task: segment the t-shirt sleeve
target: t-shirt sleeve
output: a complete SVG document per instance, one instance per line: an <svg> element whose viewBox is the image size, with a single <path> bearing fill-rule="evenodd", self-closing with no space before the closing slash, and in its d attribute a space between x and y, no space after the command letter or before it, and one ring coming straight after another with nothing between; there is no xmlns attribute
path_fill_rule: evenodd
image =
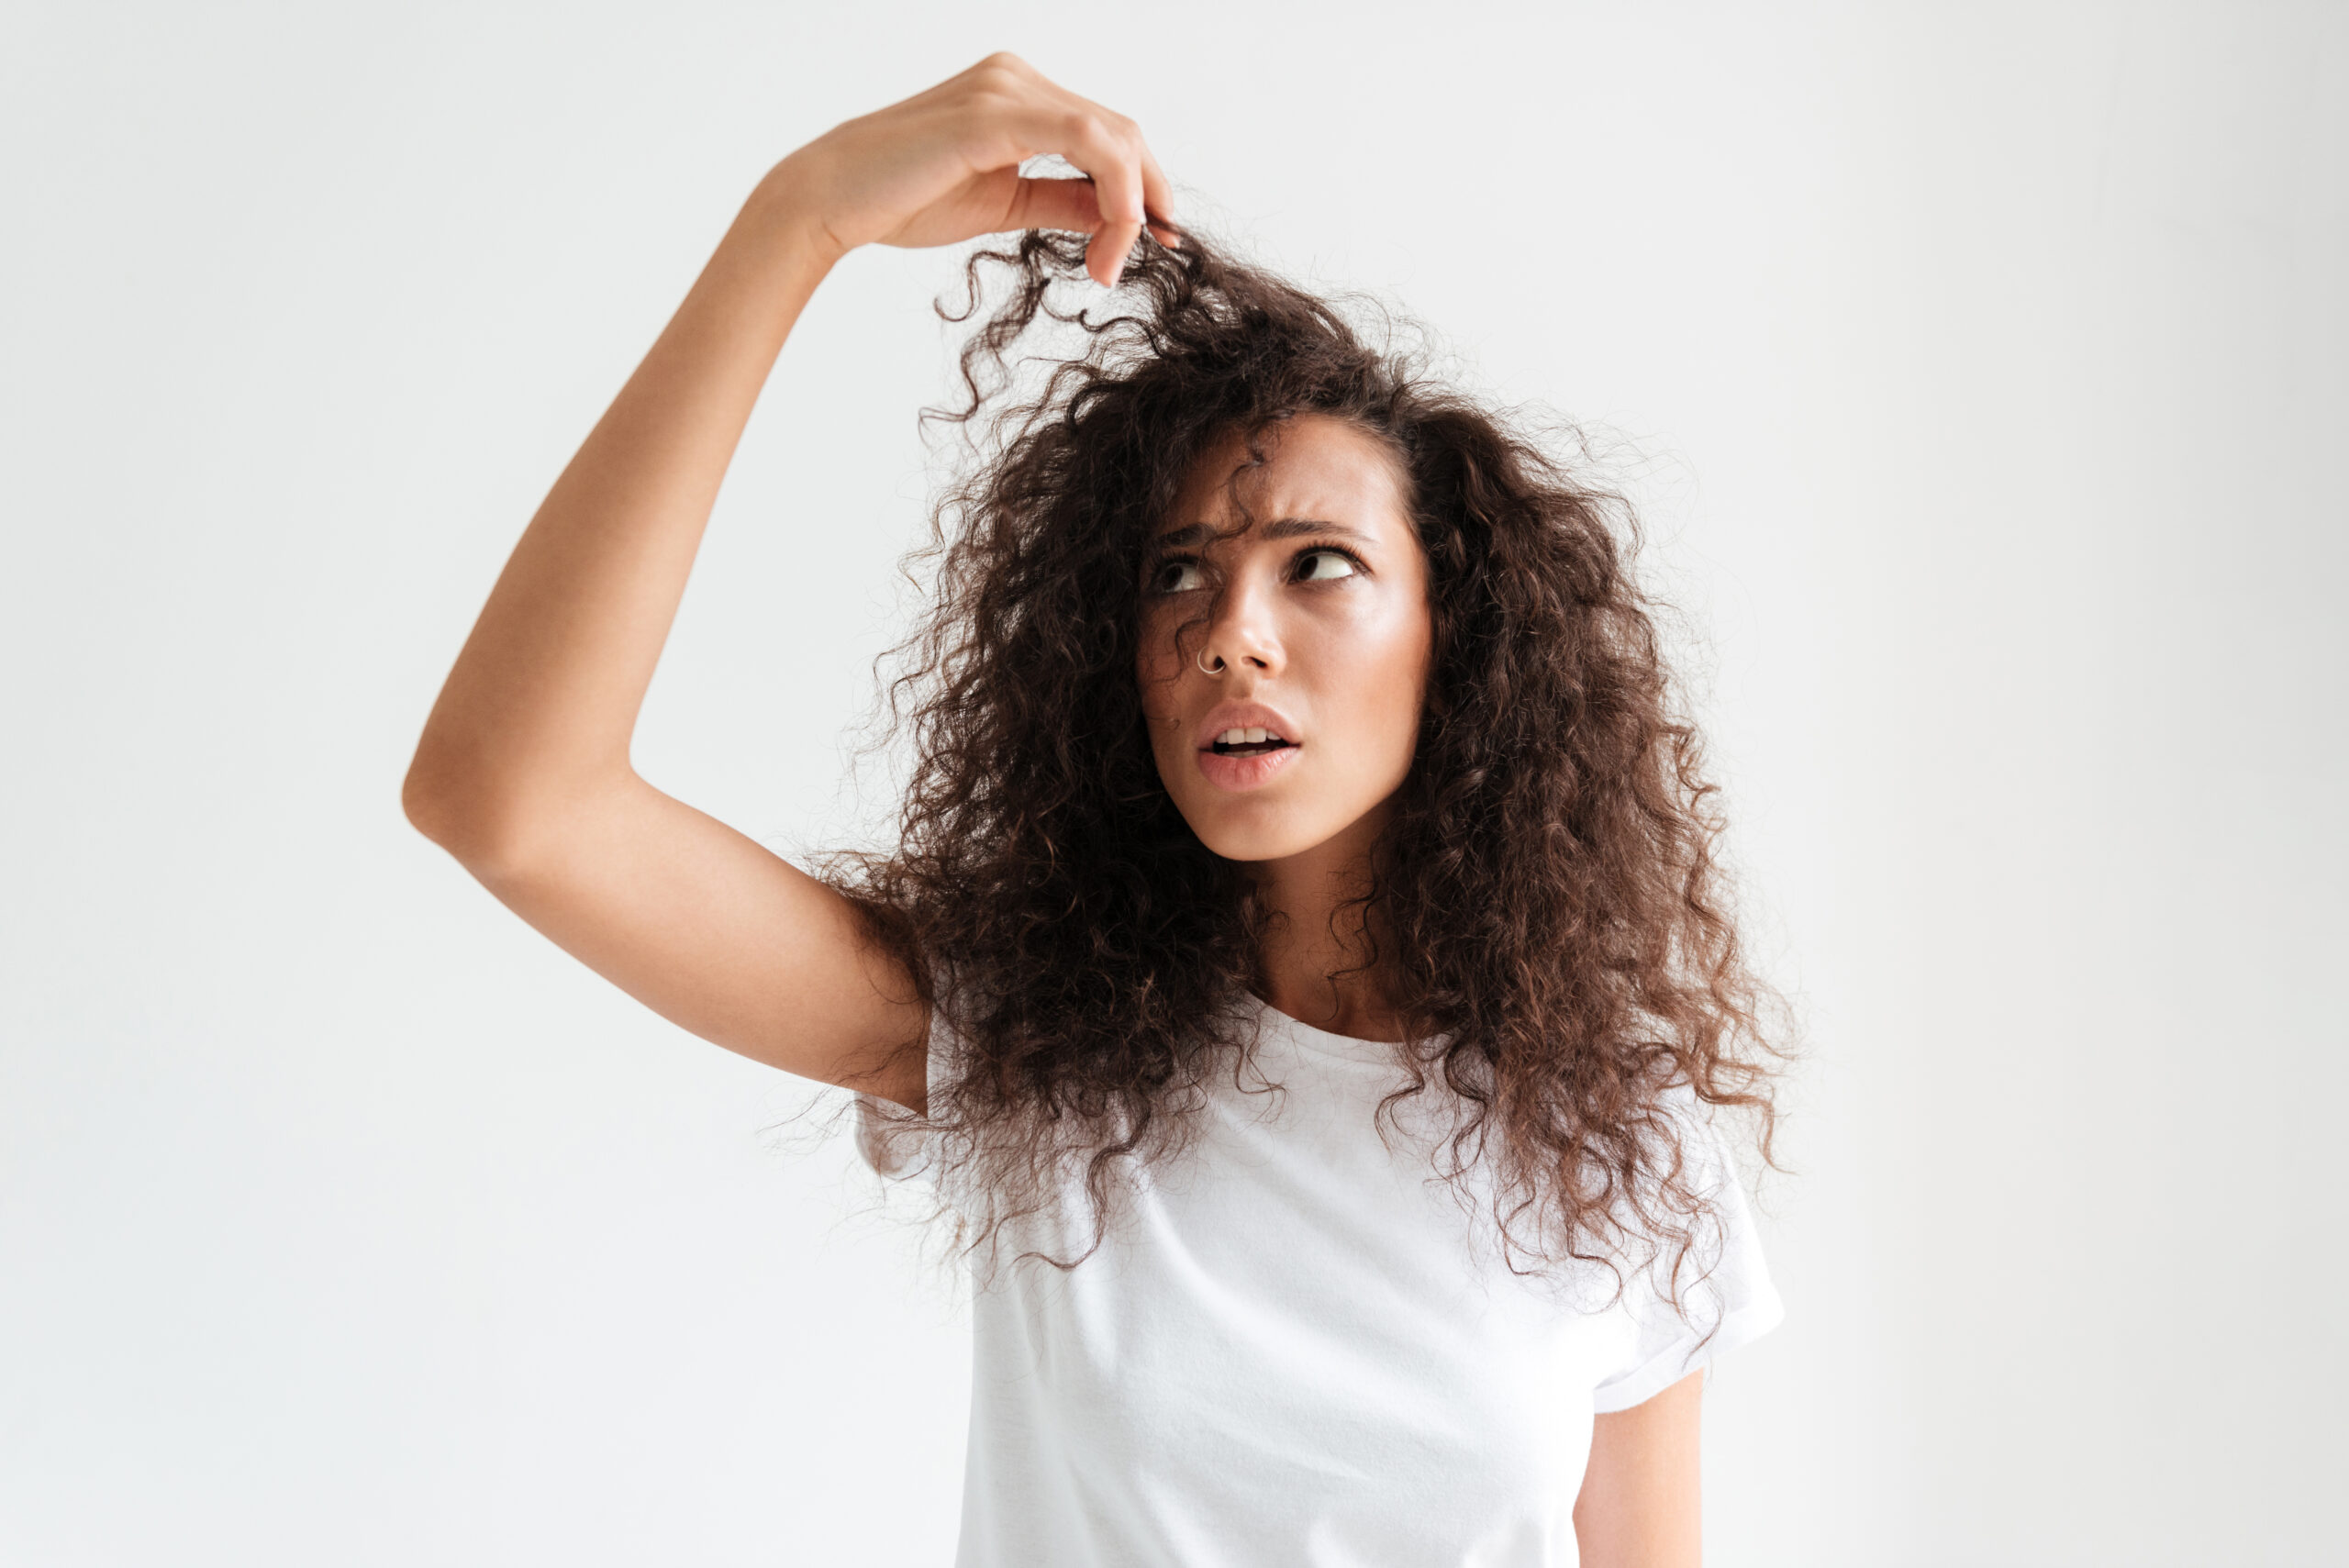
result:
<svg viewBox="0 0 2349 1568"><path fill-rule="evenodd" d="M855 1147L866 1164L885 1180L913 1180L933 1175L937 1152L935 1137L929 1124L907 1108L859 1091L855 1095ZM926 1086L934 1094L942 1082L955 1037L947 1021L943 1004L932 1006L927 1046ZM943 988L934 988L934 994L943 997Z"/></svg>
<svg viewBox="0 0 2349 1568"><path fill-rule="evenodd" d="M1617 1366L1593 1388L1594 1412L1601 1415L1624 1410L1645 1401L1710 1362L1721 1353L1754 1340L1780 1323L1783 1304L1768 1274L1751 1213L1725 1146L1708 1120L1695 1117L1693 1095L1683 1103L1692 1125L1687 1144L1696 1189L1706 1196L1712 1217L1681 1270L1683 1313L1675 1309L1657 1276L1672 1263L1667 1249L1653 1268L1631 1273L1617 1308L1626 1319L1618 1341L1623 1347Z"/></svg>

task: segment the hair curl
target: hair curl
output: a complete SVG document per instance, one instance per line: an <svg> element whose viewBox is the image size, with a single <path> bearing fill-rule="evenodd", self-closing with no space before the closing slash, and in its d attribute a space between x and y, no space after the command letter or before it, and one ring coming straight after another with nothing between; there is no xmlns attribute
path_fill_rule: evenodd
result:
<svg viewBox="0 0 2349 1568"><path fill-rule="evenodd" d="M1197 460L1235 431L1261 462L1263 432L1304 413L1335 417L1381 440L1397 462L1428 564L1435 646L1417 746L1372 885L1410 1038L1423 1045L1383 1113L1439 1078L1461 1109L1440 1174L1457 1184L1482 1160L1508 1265L1620 1261L1635 1231L1687 1257L1708 1208L1667 1091L1753 1115L1765 1161L1776 1122L1764 1010L1775 999L1744 965L1714 848L1720 828L1693 728L1678 714L1647 604L1627 567L1639 531L1621 498L1428 370L1424 356L1370 346L1336 306L1190 235L1179 250L1142 239L1105 309L1062 303L1082 277L1084 237L1037 231L969 259L956 323L977 317L991 268L1010 288L961 352L964 407L926 415L993 436L988 452L932 514L935 595L888 690L893 716L911 695L915 760L894 853L832 856L824 868L958 1034L963 1051L920 1118L867 1098L862 1112L919 1136L984 1203L952 1213L965 1254L1055 1201L1069 1171L1081 1169L1092 1238L1074 1258L1028 1251L1067 1270L1104 1240L1120 1167L1177 1153L1217 1062L1245 1051L1230 1004L1256 983L1261 921L1240 870L1206 849L1158 779L1135 678L1142 553ZM1081 348L1019 395L1013 350L1041 319L1081 331Z"/></svg>

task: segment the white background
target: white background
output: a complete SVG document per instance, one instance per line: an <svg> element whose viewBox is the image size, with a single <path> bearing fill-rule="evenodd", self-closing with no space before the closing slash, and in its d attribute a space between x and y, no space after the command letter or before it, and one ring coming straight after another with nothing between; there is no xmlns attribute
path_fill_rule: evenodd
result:
<svg viewBox="0 0 2349 1568"><path fill-rule="evenodd" d="M431 698L518 532L768 164L807 138L1004 48L1141 120L1198 217L1314 283L1375 288L1431 322L1487 391L1558 407L1633 449L1654 581L1675 600L1765 963L1801 1006L1809 1054L1789 1090L1791 1176L1761 1189L1787 1324L1726 1362L1708 1398L1708 1538L1717 1564L2311 1563L2332 1548L2343 1447L2342 948L2349 7L2323 6L16 6L0 27L0 452L5 452L0 908L0 1558L13 1564L945 1563L955 1531L968 1351L951 1305L915 1287L907 1236L868 1217L849 1144L772 1136L811 1090L670 1028L536 936L403 821L398 782ZM945 392L947 253L865 252L828 281L791 344L735 465L648 706L637 755L650 779L788 852L835 841L887 805L845 792L845 747L903 606L891 565L923 527L917 408Z"/></svg>

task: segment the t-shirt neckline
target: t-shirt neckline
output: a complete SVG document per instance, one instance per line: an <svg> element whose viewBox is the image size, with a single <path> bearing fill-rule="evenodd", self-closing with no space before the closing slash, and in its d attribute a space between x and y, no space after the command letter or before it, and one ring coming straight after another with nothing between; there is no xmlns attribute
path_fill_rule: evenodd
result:
<svg viewBox="0 0 2349 1568"><path fill-rule="evenodd" d="M1286 1034L1295 1043L1310 1050L1359 1062L1392 1062L1405 1047L1405 1041L1387 1041L1344 1035L1319 1029L1285 1013L1251 991L1243 992L1246 1005L1253 1008L1263 1022Z"/></svg>

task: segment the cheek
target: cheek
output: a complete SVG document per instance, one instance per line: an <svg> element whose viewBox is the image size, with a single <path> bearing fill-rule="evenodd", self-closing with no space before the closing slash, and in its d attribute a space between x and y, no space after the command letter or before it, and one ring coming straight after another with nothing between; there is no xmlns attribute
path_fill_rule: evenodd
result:
<svg viewBox="0 0 2349 1568"><path fill-rule="evenodd" d="M1349 708L1360 715L1364 728L1386 740L1408 742L1417 732L1419 707L1431 659L1432 631L1424 606L1399 606L1371 622L1350 628L1350 635L1332 640L1328 650L1330 670L1346 683L1353 696Z"/></svg>

